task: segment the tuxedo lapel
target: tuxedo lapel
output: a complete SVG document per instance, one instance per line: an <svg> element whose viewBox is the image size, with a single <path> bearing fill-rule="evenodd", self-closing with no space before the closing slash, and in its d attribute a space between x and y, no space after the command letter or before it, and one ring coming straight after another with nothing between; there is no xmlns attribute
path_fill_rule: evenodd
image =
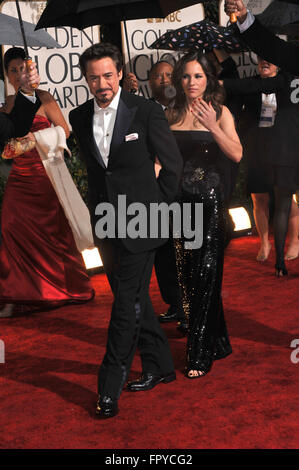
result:
<svg viewBox="0 0 299 470"><path fill-rule="evenodd" d="M85 126L83 131L85 136L86 136L86 144L89 148L90 151L93 156L104 169L106 169L106 167L103 160L99 149L95 141L93 131L93 123L94 105L94 101L90 100L87 110L85 118L83 121Z"/></svg>
<svg viewBox="0 0 299 470"><path fill-rule="evenodd" d="M113 159L120 145L125 141L125 137L130 126L132 122L137 110L137 106L130 107L129 99L125 97L124 93L122 92L120 97L113 134L111 143L110 148L109 163Z"/></svg>

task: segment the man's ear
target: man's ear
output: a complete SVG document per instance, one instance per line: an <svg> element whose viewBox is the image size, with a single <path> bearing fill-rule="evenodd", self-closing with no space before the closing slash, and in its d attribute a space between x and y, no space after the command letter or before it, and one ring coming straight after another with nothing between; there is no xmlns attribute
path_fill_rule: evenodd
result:
<svg viewBox="0 0 299 470"><path fill-rule="evenodd" d="M121 79L122 81L123 75L123 70L121 70L118 75L120 81Z"/></svg>

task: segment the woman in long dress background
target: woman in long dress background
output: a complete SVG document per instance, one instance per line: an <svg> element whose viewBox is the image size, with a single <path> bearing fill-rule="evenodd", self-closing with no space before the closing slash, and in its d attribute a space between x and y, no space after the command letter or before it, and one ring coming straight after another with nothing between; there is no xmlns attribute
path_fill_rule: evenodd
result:
<svg viewBox="0 0 299 470"><path fill-rule="evenodd" d="M203 245L196 249L187 249L185 246L186 238L175 239L177 271L183 302L184 311L188 320L187 357L186 376L191 379L202 377L210 371L214 360L226 357L232 351L224 319L221 295L224 256L226 221L226 205L227 183L225 175L229 174L230 160L237 162L242 158L242 147L235 129L234 120L228 108L222 105L224 98L224 92L212 70L208 61L201 53L195 52L186 55L175 65L173 80L176 91L174 107L168 111L167 116L184 160L184 166L178 200L181 204L188 203L194 208L196 203L203 203L203 226L196 227L197 231L203 230Z"/></svg>
<svg viewBox="0 0 299 470"><path fill-rule="evenodd" d="M6 186L2 207L2 243L0 249L0 302L5 306L0 312L1 317L11 316L15 312L24 312L55 307L70 302L84 302L93 298L94 293L84 266L82 257L76 246L71 229L54 189L46 173L38 152L35 148L15 158ZM48 128L52 125L62 127L67 138L69 134L69 129L60 109L51 94L43 90L37 90L38 95L42 104L34 119L31 132ZM17 93L19 86L20 75L25 63L25 54L22 48L10 48L4 56L4 66L9 80ZM9 112L14 103L15 95L11 95L7 99L3 112Z"/></svg>

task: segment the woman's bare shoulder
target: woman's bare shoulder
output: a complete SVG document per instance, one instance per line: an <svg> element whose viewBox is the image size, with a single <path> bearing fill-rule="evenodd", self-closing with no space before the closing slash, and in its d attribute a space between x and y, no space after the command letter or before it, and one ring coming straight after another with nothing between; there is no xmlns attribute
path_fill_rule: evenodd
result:
<svg viewBox="0 0 299 470"><path fill-rule="evenodd" d="M49 103L55 101L54 97L47 91L45 90L39 89L38 88L37 93L40 99L43 104Z"/></svg>
<svg viewBox="0 0 299 470"><path fill-rule="evenodd" d="M222 121L226 121L232 119L232 115L228 107L224 105L222 105L222 113L220 118L220 122Z"/></svg>

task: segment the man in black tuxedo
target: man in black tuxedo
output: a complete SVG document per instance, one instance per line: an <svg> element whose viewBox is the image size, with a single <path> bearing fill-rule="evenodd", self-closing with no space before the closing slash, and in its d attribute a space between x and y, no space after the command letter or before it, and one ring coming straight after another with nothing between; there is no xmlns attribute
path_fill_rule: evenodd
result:
<svg viewBox="0 0 299 470"><path fill-rule="evenodd" d="M238 18L238 25L242 34L242 38L250 47L254 52L268 61L282 68L283 70L295 75L299 75L299 49L298 45L292 44L278 38L266 28L262 26L260 22L248 11L242 0L225 0L225 10L228 15L235 13Z"/></svg>
<svg viewBox="0 0 299 470"><path fill-rule="evenodd" d="M70 121L88 171L89 204L94 235L114 297L105 356L99 370L98 381L99 395L96 412L102 418L112 417L118 413L118 400L128 375L136 348L140 350L143 372L140 379L127 385L130 391L148 390L162 382L167 383L175 379L174 367L168 343L153 310L149 296L149 285L154 261L155 249L166 241L159 238L134 238L118 232L122 224L121 219L128 228L128 215L118 207L119 196L126 196L127 206L133 203L143 203L148 215L150 204L163 202L171 203L176 195L182 166L182 159L161 107L150 101L121 90L119 83L122 77L122 58L118 49L110 44L100 43L90 47L80 56L80 65L94 99L88 101L70 113ZM98 238L96 225L99 221L94 213L99 203L110 203L116 212L116 237ZM162 166L157 180L154 169L154 163L157 156Z"/></svg>
<svg viewBox="0 0 299 470"><path fill-rule="evenodd" d="M24 72L21 78L21 87L16 97L14 106L10 114L6 114L0 111L0 148L1 150L7 140L14 137L21 137L27 134L29 131L36 112L40 106L39 98L35 96L34 90L32 88L32 84L39 84L40 80L39 76L37 73L36 64L31 64L29 72L24 71Z"/></svg>

